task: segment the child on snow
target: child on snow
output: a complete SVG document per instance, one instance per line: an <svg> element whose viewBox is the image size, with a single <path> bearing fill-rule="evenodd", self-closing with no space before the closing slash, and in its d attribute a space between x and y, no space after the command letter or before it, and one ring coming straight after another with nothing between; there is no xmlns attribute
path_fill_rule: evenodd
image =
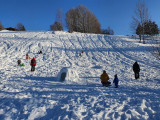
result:
<svg viewBox="0 0 160 120"><path fill-rule="evenodd" d="M22 64L21 63L21 60L20 59L17 61L18 65Z"/></svg>
<svg viewBox="0 0 160 120"><path fill-rule="evenodd" d="M27 52L26 56L26 60L30 59L30 58L28 54Z"/></svg>
<svg viewBox="0 0 160 120"><path fill-rule="evenodd" d="M26 66L22 63L21 62L20 58L17 62L19 64L17 65L23 67Z"/></svg>
<svg viewBox="0 0 160 120"><path fill-rule="evenodd" d="M118 88L118 84L119 80L117 76L117 73L114 77L114 79L113 83L115 83L115 88Z"/></svg>

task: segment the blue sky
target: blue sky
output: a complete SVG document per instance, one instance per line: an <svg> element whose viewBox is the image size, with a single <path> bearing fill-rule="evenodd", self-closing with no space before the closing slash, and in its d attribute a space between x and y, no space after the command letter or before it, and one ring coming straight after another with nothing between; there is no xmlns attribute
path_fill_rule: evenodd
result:
<svg viewBox="0 0 160 120"><path fill-rule="evenodd" d="M0 0L0 20L4 27L16 27L17 23L21 23L24 24L25 28L30 31L46 31L50 29L50 25L54 23L56 15L57 9L60 8L62 9L64 13L64 17L65 17L65 13L70 9L79 5L83 5L90 9L96 16L101 24L101 28L106 28L109 26L114 30L115 34L122 35L132 34L132 32L130 28L130 24L132 20L132 16L134 16L134 12L136 7L136 4L138 0ZM155 21L158 25L160 28L160 0L144 0L149 10L149 14L151 17L152 21Z"/></svg>

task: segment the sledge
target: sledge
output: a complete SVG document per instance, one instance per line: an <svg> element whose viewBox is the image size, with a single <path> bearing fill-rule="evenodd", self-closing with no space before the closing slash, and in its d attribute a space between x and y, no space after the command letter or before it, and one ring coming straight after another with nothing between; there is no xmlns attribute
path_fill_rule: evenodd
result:
<svg viewBox="0 0 160 120"><path fill-rule="evenodd" d="M26 66L24 64L20 64L21 68L22 67Z"/></svg>
<svg viewBox="0 0 160 120"><path fill-rule="evenodd" d="M111 82L109 81L106 83L102 83L101 81L102 85L102 86L107 87L111 86Z"/></svg>
<svg viewBox="0 0 160 120"><path fill-rule="evenodd" d="M108 87L112 85L110 84L101 85L104 87Z"/></svg>

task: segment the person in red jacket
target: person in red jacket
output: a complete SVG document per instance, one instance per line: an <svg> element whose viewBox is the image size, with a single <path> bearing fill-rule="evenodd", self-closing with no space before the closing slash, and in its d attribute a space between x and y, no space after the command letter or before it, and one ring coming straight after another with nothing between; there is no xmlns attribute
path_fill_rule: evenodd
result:
<svg viewBox="0 0 160 120"><path fill-rule="evenodd" d="M36 61L36 60L33 56L33 60L32 58L30 65L31 65L31 71L35 71Z"/></svg>
<svg viewBox="0 0 160 120"><path fill-rule="evenodd" d="M27 52L26 56L26 60L30 59L30 58L28 54Z"/></svg>

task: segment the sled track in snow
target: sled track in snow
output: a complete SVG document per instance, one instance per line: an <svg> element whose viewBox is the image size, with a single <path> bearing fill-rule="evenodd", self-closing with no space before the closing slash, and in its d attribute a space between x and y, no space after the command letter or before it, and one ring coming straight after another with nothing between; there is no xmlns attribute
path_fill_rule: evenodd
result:
<svg viewBox="0 0 160 120"><path fill-rule="evenodd" d="M144 57L149 60L150 56L147 58L147 52L143 51L145 56L139 56L138 60L139 60L142 68L141 75L142 76L140 80L133 80L132 65L136 58L132 56L132 52L124 51L129 45L131 48L137 46L132 42L126 42L123 37L76 33L70 34L71 33L54 34L51 32L23 32L21 33L0 33L2 37L0 40L2 44L1 47L5 54L0 58L2 66L0 70L1 77L0 86L1 96L0 113L0 119L52 119L118 119L116 120L132 119L139 120L137 119L147 120L151 119L155 120L159 119L160 109L159 101L160 97L159 92L160 88L159 87L159 76L160 72L151 64L147 67L147 61L143 61ZM70 81L60 82L56 80L57 73L64 67L75 67L80 78L76 81ZM102 87L100 82L99 77L103 70L104 68L109 75L111 82L113 81L113 77L115 73L118 73L120 84L118 89L115 89L113 84L109 87ZM28 51L31 57L36 56L37 62L36 71L33 73L30 72L30 68L29 61L25 61L25 55ZM16 63L18 58L21 58L26 66L23 68L17 67ZM81 57L77 55L84 49L85 54ZM40 55L36 53L42 48L44 54ZM158 61L155 60L155 64L159 65ZM5 64L4 60L8 61L7 65ZM128 43L134 44L133 46ZM123 49L119 48L123 46ZM149 74L150 71L153 74Z"/></svg>

